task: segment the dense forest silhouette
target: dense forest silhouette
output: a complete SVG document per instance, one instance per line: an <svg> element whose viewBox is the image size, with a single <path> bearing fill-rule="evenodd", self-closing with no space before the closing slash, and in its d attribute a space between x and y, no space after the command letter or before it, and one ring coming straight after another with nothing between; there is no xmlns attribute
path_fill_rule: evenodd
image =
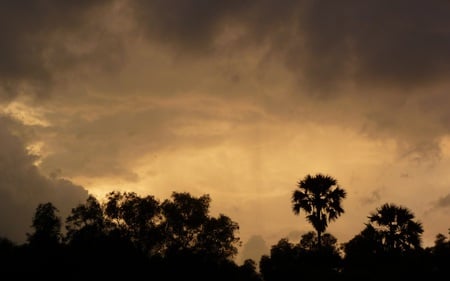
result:
<svg viewBox="0 0 450 281"><path fill-rule="evenodd" d="M450 241L446 235L438 233L433 247L421 247L422 225L408 208L392 203L385 203L368 215L368 219L363 230L347 242L339 244L336 237L326 231L329 223L337 220L344 211L342 204L347 192L337 184L337 180L326 174L307 175L298 183L291 200L292 211L297 215L303 214L315 231L304 233L296 244L283 237L270 249L270 254L261 256L259 261L248 259L239 265L234 260L241 242L237 234L240 225L224 214L213 217L209 213L211 199L208 194L196 197L187 192L173 192L170 198L161 201L153 196L140 196L133 192L111 191L101 202L91 194L85 202L74 207L63 222L52 202L44 202L38 205L31 220L32 230L23 244L17 244L5 237L0 238L0 276L23 280L146 280L154 279L177 280L228 280L269 281L302 280L399 280L423 278L427 280L437 280L450 275Z"/></svg>

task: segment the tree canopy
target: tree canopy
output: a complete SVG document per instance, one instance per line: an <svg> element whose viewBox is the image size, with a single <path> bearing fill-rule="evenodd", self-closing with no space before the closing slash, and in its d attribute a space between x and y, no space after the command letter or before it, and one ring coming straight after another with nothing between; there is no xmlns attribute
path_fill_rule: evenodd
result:
<svg viewBox="0 0 450 281"><path fill-rule="evenodd" d="M292 198L291 198L293 213L298 215L302 209L306 214L306 218L312 225L317 232L318 236L318 246L321 247L321 235L328 228L328 223L337 219L345 211L342 207L342 201L346 196L346 191L339 186L336 179L328 175L319 174L313 176L307 175L297 183L297 188L292 194Z"/></svg>
<svg viewBox="0 0 450 281"><path fill-rule="evenodd" d="M4 273L24 280L60 280L63 271L65 280L95 279L124 280L146 280L160 276L170 279L261 281L275 281L292 280L292 275L307 280L385 280L386 276L394 279L415 278L435 280L440 276L449 274L450 244L448 237L440 233L436 235L435 246L423 249L421 245L422 225L408 208L391 203L383 204L368 215L368 220L361 232L345 243L339 243L335 236L325 230L328 222L336 219L343 211L341 201L345 196L345 192L331 176L315 175L298 182L299 189L293 193L292 201L294 212L304 211L317 231L305 231L296 242L283 237L270 249L270 253L261 256L259 260L246 259L241 266L233 261L241 244L238 223L220 212L216 217L210 214L211 197L207 194L196 197L186 192L173 192L169 198L161 201L151 195L141 196L135 193L115 191L108 193L102 201L91 195L84 202L73 207L71 213L63 220L59 217L57 208L51 202L39 203L31 220L32 231L24 245L17 245L5 238L0 237L0 262L4 267ZM67 232L61 231L63 221Z"/></svg>

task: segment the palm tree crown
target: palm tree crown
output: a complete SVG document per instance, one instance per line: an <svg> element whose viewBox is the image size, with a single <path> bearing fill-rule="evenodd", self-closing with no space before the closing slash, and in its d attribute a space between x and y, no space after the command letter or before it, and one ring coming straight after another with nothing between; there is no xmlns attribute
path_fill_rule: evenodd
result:
<svg viewBox="0 0 450 281"><path fill-rule="evenodd" d="M369 224L376 229L376 230L380 235L381 240L380 242L387 251L398 250L403 251L411 249L417 249L421 247L421 235L423 232L423 228L421 223L414 220L415 216L408 208L392 204L386 203L380 207L373 213L369 217Z"/></svg>
<svg viewBox="0 0 450 281"><path fill-rule="evenodd" d="M314 176L308 175L297 183L298 189L295 190L292 195L292 205L294 214L299 215L301 209L307 213L306 218L312 225L317 232L318 236L318 246L321 247L321 234L325 232L329 222L336 220L344 211L341 205L342 199L346 198L346 192L337 184L337 180L328 175L318 174Z"/></svg>

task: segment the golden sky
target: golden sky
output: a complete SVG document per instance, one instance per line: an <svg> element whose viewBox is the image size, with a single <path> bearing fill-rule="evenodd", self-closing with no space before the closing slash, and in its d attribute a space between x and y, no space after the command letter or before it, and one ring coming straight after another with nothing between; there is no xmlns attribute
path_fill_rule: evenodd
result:
<svg viewBox="0 0 450 281"><path fill-rule="evenodd" d="M424 226L423 243L430 246L438 233L447 234L450 227L450 82L450 1L315 1L311 0L149 1L116 0L110 1L66 1L48 0L31 2L5 1L0 2L0 178L0 234L21 242L38 202L49 199L65 214L90 193L102 198L108 191L121 190L154 195L163 201L174 191L187 191L194 195L210 194L212 215L224 213L240 225L239 235L244 243L253 237L262 237L269 247L285 236L297 240L301 233L312 230L302 214L295 216L289 199L297 182L308 174L325 173L333 176L348 194L343 203L345 213L327 229L343 244L362 230L370 212L388 201L409 208Z"/></svg>

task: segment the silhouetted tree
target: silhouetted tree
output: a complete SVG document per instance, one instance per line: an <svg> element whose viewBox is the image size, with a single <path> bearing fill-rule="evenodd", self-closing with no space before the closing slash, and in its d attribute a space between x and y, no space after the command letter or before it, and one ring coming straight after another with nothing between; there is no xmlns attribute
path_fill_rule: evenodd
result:
<svg viewBox="0 0 450 281"><path fill-rule="evenodd" d="M204 224L208 220L209 205L211 200L208 194L196 198L187 193L172 192L171 199L165 199L161 206L163 217L162 227L165 231L166 243L165 247L167 252L176 252L180 250L186 250L195 248L198 234L200 233Z"/></svg>
<svg viewBox="0 0 450 281"><path fill-rule="evenodd" d="M332 255L339 256L341 255L340 251L340 247L338 245L336 237L329 233L323 233L322 238L322 246L318 248L318 238L317 233L313 232L314 231L309 231L301 236L300 242L300 246L303 250L311 252L315 251L323 253L327 253Z"/></svg>
<svg viewBox="0 0 450 281"><path fill-rule="evenodd" d="M371 270L376 267L377 259L383 251L383 245L380 243L381 239L379 234L372 225L366 225L366 227L358 234L346 243L344 243L344 250L345 254L344 267L347 275L357 276L370 275Z"/></svg>
<svg viewBox="0 0 450 281"><path fill-rule="evenodd" d="M260 271L264 280L268 281L277 280L293 280L293 277L301 276L301 280L335 280L339 277L339 273L342 259L339 253L339 249L337 245L337 239L332 235L328 233L323 233L323 243L321 247L317 247L317 236L315 232L311 231L303 234L299 243L295 244L290 242L285 238L281 239L277 244L271 247L270 255L262 255L260 262Z"/></svg>
<svg viewBox="0 0 450 281"><path fill-rule="evenodd" d="M290 242L287 238L282 238L275 245L271 246L270 253L269 255L263 255L260 260L259 265L262 276L265 281L283 281L292 280L293 277L301 276L303 275L302 268L299 258L300 254L299 249L296 245Z"/></svg>
<svg viewBox="0 0 450 281"><path fill-rule="evenodd" d="M437 278L443 276L450 276L450 241L447 236L441 233L438 233L434 242L434 246L430 247L428 250L430 254L431 263L432 275Z"/></svg>
<svg viewBox="0 0 450 281"><path fill-rule="evenodd" d="M117 227L125 235L145 254L152 255L158 252L158 248L164 238L158 224L162 221L161 209L159 201L152 196L141 197L133 192L124 192L112 191L107 196L107 200L104 205L105 214Z"/></svg>
<svg viewBox="0 0 450 281"><path fill-rule="evenodd" d="M11 253L12 253L17 246L14 242L9 239L5 237L0 237L0 254L2 258L6 257Z"/></svg>
<svg viewBox="0 0 450 281"><path fill-rule="evenodd" d="M291 200L294 214L298 215L302 209L306 214L306 218L312 225L317 232L317 238L318 246L320 247L322 243L322 233L324 233L327 227L329 222L336 220L344 211L341 205L342 199L346 198L346 191L337 185L337 180L327 175L317 174L314 176L308 175L297 183L297 189L293 192Z"/></svg>
<svg viewBox="0 0 450 281"><path fill-rule="evenodd" d="M80 204L72 210L71 214L66 219L66 225L67 231L66 240L68 244L70 252L70 275L66 276L72 280L77 280L88 274L93 278L116 279L128 277L134 279L142 272L143 262L142 258L134 247L131 241L118 230L113 223L110 222L105 215L101 204L94 196L90 195L84 204ZM112 270L107 268L115 268Z"/></svg>
<svg viewBox="0 0 450 281"><path fill-rule="evenodd" d="M65 239L67 243L72 244L89 242L94 242L104 237L106 233L108 224L104 217L102 207L98 200L93 195L89 195L84 204L80 204L71 210L71 214L66 219L66 225L67 233Z"/></svg>
<svg viewBox="0 0 450 281"><path fill-rule="evenodd" d="M240 239L235 235L239 228L238 224L223 214L220 214L217 218L209 217L205 222L202 230L197 236L197 247L208 256L214 259L221 260L229 259L237 255L237 247Z"/></svg>
<svg viewBox="0 0 450 281"><path fill-rule="evenodd" d="M62 236L61 231L61 218L57 215L58 209L50 202L38 204L32 219L32 228L35 230L31 233L27 233L27 244L20 248L21 256L21 270L17 271L16 279L49 280L58 280L58 269L64 265L64 258L62 255L61 240Z"/></svg>
<svg viewBox="0 0 450 281"><path fill-rule="evenodd" d="M301 261L305 266L307 275L314 279L314 276L320 279L336 278L338 275L342 265L342 259L339 246L338 245L336 237L329 233L322 233L322 245L318 248L318 237L316 233L312 231L309 231L301 236L299 247L301 255L305 261Z"/></svg>
<svg viewBox="0 0 450 281"><path fill-rule="evenodd" d="M19 249L16 243L5 237L0 237L0 276L14 276L19 269L19 263L23 268L23 257L20 256Z"/></svg>
<svg viewBox="0 0 450 281"><path fill-rule="evenodd" d="M380 207L373 213L369 217L369 225L373 227L378 235L379 241L385 251L389 252L400 251L406 251L414 249L421 249L421 236L423 232L423 228L421 223L414 220L415 216L408 208L392 204L386 203Z"/></svg>
<svg viewBox="0 0 450 281"><path fill-rule="evenodd" d="M198 197L194 197L188 193L183 193L173 192L170 199L165 200L161 205L163 218L161 225L166 239L163 249L163 254L166 265L166 274L173 279L189 277L196 280L223 280L228 273L233 272L237 273L238 268L231 260L237 252L237 247L240 242L235 232L238 230L238 225L228 217L222 214L217 218L209 216L209 209L210 199L209 195L205 195Z"/></svg>
<svg viewBox="0 0 450 281"><path fill-rule="evenodd" d="M262 277L260 273L257 271L256 262L252 259L245 259L243 263L239 268L239 276L238 280L243 281L262 281Z"/></svg>
<svg viewBox="0 0 450 281"><path fill-rule="evenodd" d="M395 204L384 204L368 216L369 220L362 232L344 244L345 258L345 263L344 270L347 277L351 279L362 279L383 280L388 273L392 278L407 277L416 277L425 275L428 270L427 258L425 252L421 247L421 235L423 231L421 223L414 220L415 216L409 209Z"/></svg>
<svg viewBox="0 0 450 281"><path fill-rule="evenodd" d="M57 246L61 241L62 236L61 233L61 219L56 213L60 211L51 203L49 202L47 203L39 204L36 209L35 213L32 219L32 228L34 229L34 233L27 233L27 239L29 244L34 247L48 248Z"/></svg>
<svg viewBox="0 0 450 281"><path fill-rule="evenodd" d="M188 193L180 193L174 192L170 199L165 200L161 205L163 217L162 227L165 231L166 243L166 252L176 252L180 250L206 251L217 258L232 258L237 252L237 247L241 240L234 233L239 229L238 224L233 221L228 217L222 214L218 218L214 218L209 215L209 207L211 199L208 195L204 195L197 198L192 196Z"/></svg>

